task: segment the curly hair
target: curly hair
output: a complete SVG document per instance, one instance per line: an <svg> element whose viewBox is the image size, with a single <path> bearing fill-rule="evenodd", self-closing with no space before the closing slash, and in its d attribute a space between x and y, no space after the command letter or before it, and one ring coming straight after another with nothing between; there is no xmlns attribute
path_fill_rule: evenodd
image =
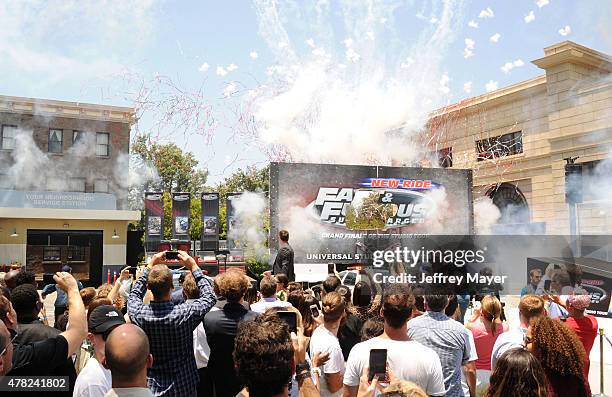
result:
<svg viewBox="0 0 612 397"><path fill-rule="evenodd" d="M252 397L272 396L281 393L288 384L292 375L292 367L294 351L290 338L288 326L277 316L273 314L263 314L250 321L244 321L240 323L235 340L233 356L239 378L243 381Z"/></svg>
<svg viewBox="0 0 612 397"><path fill-rule="evenodd" d="M423 389L414 383L409 381L400 380L392 383L386 388L384 389L382 394L380 394L381 397L388 396L417 397L427 397L427 395Z"/></svg>
<svg viewBox="0 0 612 397"><path fill-rule="evenodd" d="M216 276L216 282L220 291L220 295L226 298L228 302L233 302L231 303L239 302L245 295L249 286L249 281L244 273L239 270L229 270Z"/></svg>
<svg viewBox="0 0 612 397"><path fill-rule="evenodd" d="M543 367L548 370L552 370L562 376L576 376L583 380L583 367L586 354L585 349L575 333L562 322L553 320L546 316L542 316L535 319L531 325L531 338L533 342L533 352L540 361Z"/></svg>
<svg viewBox="0 0 612 397"><path fill-rule="evenodd" d="M504 397L510 395L514 395L524 397L547 397L548 393L546 376L541 364L533 354L522 348L515 348L507 351L500 357L490 379L490 385L485 397Z"/></svg>

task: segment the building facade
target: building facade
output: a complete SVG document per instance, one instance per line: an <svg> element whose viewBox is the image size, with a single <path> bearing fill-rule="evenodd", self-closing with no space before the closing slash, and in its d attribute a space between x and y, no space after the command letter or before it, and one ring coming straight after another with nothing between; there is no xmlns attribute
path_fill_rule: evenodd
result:
<svg viewBox="0 0 612 397"><path fill-rule="evenodd" d="M24 265L41 279L69 264L78 278L98 285L102 279L103 265L120 265L126 262L127 223L140 218L140 213L127 209L130 129L134 119L134 111L130 108L15 97L0 96L0 266L15 264Z"/></svg>
<svg viewBox="0 0 612 397"><path fill-rule="evenodd" d="M612 230L612 74L612 58L608 55L568 41L544 48L544 56L532 62L545 72L541 76L465 100L434 112L429 120L426 134L431 150L438 154L440 165L444 167L471 168L474 172L474 198L488 196L501 211L500 224L531 223L537 232L562 235L571 233L570 211L566 196L566 190L574 180L566 178L565 167L569 157L582 166L582 178L575 179L576 189L582 197L576 205L577 217L577 234L609 234Z"/></svg>

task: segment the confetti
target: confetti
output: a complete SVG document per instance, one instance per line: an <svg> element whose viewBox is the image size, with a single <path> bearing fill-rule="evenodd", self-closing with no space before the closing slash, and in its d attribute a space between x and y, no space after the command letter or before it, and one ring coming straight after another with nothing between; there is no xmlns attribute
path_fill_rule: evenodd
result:
<svg viewBox="0 0 612 397"><path fill-rule="evenodd" d="M566 36L570 34L571 32L571 27L568 25L567 24L564 28L560 29L559 29L558 33L563 36Z"/></svg>
<svg viewBox="0 0 612 397"><path fill-rule="evenodd" d="M468 23L468 25L469 27L477 29L479 25L478 24L476 21L472 20L471 19Z"/></svg>
<svg viewBox="0 0 612 397"><path fill-rule="evenodd" d="M482 10L478 16L478 18L484 19L487 18L493 18L494 16L493 10L489 7L488 7L484 10Z"/></svg>
<svg viewBox="0 0 612 397"><path fill-rule="evenodd" d="M494 43L498 43L499 40L501 36L499 33L497 33L495 34L489 38L490 42Z"/></svg>
<svg viewBox="0 0 612 397"><path fill-rule="evenodd" d="M525 23L529 23L535 20L535 15L533 9L528 15L524 17L524 19Z"/></svg>
<svg viewBox="0 0 612 397"><path fill-rule="evenodd" d="M205 62L198 68L198 71L204 73L208 71L209 69L209 64Z"/></svg>
<svg viewBox="0 0 612 397"><path fill-rule="evenodd" d="M487 92L489 92L494 91L498 89L498 82L496 81L490 80L485 86Z"/></svg>
<svg viewBox="0 0 612 397"><path fill-rule="evenodd" d="M227 75L227 72L223 67L219 66L216 69L216 73L217 75L222 77Z"/></svg>

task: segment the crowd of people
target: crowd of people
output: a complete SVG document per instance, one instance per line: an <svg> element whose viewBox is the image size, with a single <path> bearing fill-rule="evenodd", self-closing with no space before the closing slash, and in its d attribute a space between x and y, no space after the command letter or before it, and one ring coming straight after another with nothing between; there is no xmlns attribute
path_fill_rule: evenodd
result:
<svg viewBox="0 0 612 397"><path fill-rule="evenodd" d="M83 289L67 268L54 275L54 285L43 290L43 295L58 290L54 327L50 326L32 273L5 274L0 289L0 376L68 376L69 391L48 394L74 396L210 396L221 397L326 396L348 397L399 396L582 397L591 395L588 379L589 356L597 331L597 320L584 313L590 302L589 295L549 296L523 294L519 306L520 326L511 329L504 319L502 304L494 295L479 296L472 314L466 317L455 295L424 295L409 285L389 284L380 292L365 279L352 288L342 285L338 276L330 275L318 289L305 289L285 274L266 274L256 285L241 270L229 270L213 278L204 275L193 258L179 251L179 261L187 269L177 292L163 252L155 255L133 276L124 268L115 284ZM372 350L386 353L386 371L372 375L369 370ZM562 307L568 316L551 319L549 303Z"/></svg>

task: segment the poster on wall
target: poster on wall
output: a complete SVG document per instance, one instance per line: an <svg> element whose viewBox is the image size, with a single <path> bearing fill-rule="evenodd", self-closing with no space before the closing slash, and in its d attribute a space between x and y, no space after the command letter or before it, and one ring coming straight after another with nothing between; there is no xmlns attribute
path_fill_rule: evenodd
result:
<svg viewBox="0 0 612 397"><path fill-rule="evenodd" d="M145 192L145 221L146 225L145 236L145 243L156 244L163 238L164 229L163 231L163 218L164 214L163 209L163 197L161 192Z"/></svg>
<svg viewBox="0 0 612 397"><path fill-rule="evenodd" d="M227 245L228 250L232 250L238 248L234 237L235 231L234 232L236 222L235 215L235 209L233 204L234 200L238 198L242 193L228 193L226 201L226 221L227 231L226 235Z"/></svg>
<svg viewBox="0 0 612 397"><path fill-rule="evenodd" d="M422 168L324 164L284 163L271 163L270 174L270 246L273 251L278 245L278 231L284 229L289 230L290 244L295 249L295 263L362 263L374 250L386 250L408 245L415 234L441 234L470 235L473 231L472 174L470 170L428 169Z"/></svg>
<svg viewBox="0 0 612 397"><path fill-rule="evenodd" d="M219 194L215 192L211 192L207 193L202 193L201 199L202 215L202 227L201 244L202 250L214 251L218 250L219 232Z"/></svg>
<svg viewBox="0 0 612 397"><path fill-rule="evenodd" d="M183 241L190 240L189 230L190 226L190 193L172 193L172 238Z"/></svg>

